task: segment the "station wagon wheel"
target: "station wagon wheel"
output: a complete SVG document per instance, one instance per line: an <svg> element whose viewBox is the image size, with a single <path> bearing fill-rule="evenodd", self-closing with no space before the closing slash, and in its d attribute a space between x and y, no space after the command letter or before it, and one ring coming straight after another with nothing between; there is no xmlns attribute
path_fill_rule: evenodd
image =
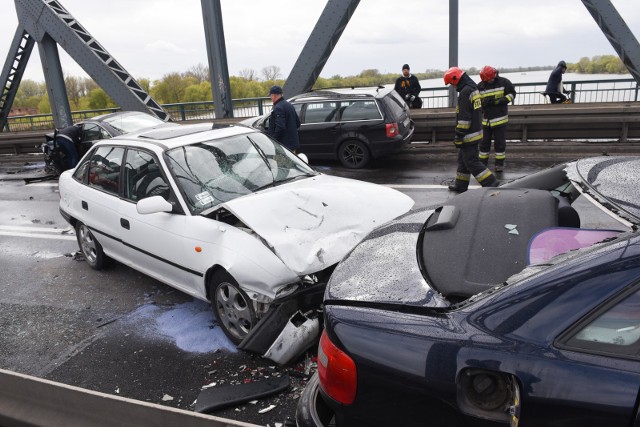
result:
<svg viewBox="0 0 640 427"><path fill-rule="evenodd" d="M338 153L338 157L343 166L349 168L356 169L365 167L369 163L370 157L369 151L365 144L357 140L347 140L341 144Z"/></svg>
<svg viewBox="0 0 640 427"><path fill-rule="evenodd" d="M95 238L89 228L83 222L78 222L75 228L77 241L80 249L88 265L92 268L98 270L102 269L104 266L107 258L103 251L102 247L98 241Z"/></svg>
<svg viewBox="0 0 640 427"><path fill-rule="evenodd" d="M237 345L242 341L257 322L255 313L252 302L244 291L239 286L236 280L227 271L217 271L211 278L209 285L210 294L212 301L214 311L220 323L222 330L233 343Z"/></svg>

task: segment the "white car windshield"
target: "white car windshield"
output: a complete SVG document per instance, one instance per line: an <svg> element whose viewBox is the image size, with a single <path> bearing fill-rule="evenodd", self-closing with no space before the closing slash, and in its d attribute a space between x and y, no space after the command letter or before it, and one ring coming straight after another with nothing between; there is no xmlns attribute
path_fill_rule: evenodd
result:
<svg viewBox="0 0 640 427"><path fill-rule="evenodd" d="M310 167L296 156L263 134L257 132L183 146L167 151L167 162L185 200L193 214L200 214L220 204L265 188L316 174Z"/></svg>

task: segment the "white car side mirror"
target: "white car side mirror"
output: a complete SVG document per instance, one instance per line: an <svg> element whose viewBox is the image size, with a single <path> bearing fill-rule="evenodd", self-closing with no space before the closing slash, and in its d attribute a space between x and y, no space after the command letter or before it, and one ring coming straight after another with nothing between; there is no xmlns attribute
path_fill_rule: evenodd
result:
<svg viewBox="0 0 640 427"><path fill-rule="evenodd" d="M136 209L139 214L149 214L163 212L172 212L173 207L170 203L160 196L153 196L140 200L136 205Z"/></svg>
<svg viewBox="0 0 640 427"><path fill-rule="evenodd" d="M308 164L309 164L309 161L307 156L303 153L300 153L296 155L303 161Z"/></svg>

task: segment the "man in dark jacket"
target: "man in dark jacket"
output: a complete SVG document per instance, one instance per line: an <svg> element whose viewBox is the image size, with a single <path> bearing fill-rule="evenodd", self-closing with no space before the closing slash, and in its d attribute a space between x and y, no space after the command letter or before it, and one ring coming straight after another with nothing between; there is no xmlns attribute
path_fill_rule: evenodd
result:
<svg viewBox="0 0 640 427"><path fill-rule="evenodd" d="M273 104L273 108L271 116L269 120L269 127L266 133L272 137L295 153L300 146L298 131L300 124L299 118L293 106L283 98L283 90L279 85L273 85L269 92L269 96Z"/></svg>
<svg viewBox="0 0 640 427"><path fill-rule="evenodd" d="M511 81L498 75L498 71L494 68L487 65L481 70L480 75L481 81L478 86L482 104L483 116L483 138L479 145L479 158L486 167L488 163L491 148L492 138L495 142L495 172L503 172L504 164L506 157L506 128L508 121L508 104L514 100L516 95L515 89Z"/></svg>
<svg viewBox="0 0 640 427"><path fill-rule="evenodd" d="M79 154L77 146L80 144L82 136L82 132L79 126L72 125L56 131L54 141L65 154L65 170L75 167L79 160Z"/></svg>
<svg viewBox="0 0 640 427"><path fill-rule="evenodd" d="M396 79L395 89L411 108L422 108L422 99L419 97L421 89L418 79L414 75L410 74L410 68L408 64L404 64L402 68L402 75Z"/></svg>
<svg viewBox="0 0 640 427"><path fill-rule="evenodd" d="M548 95L551 103L560 103L564 102L568 99L565 94L570 92L564 90L562 83L562 75L566 72L567 66L565 61L560 61L556 67L551 73L548 81L546 89L544 93Z"/></svg>
<svg viewBox="0 0 640 427"><path fill-rule="evenodd" d="M444 73L444 81L446 85L453 84L459 93L456 111L456 122L454 143L458 150L458 163L456 176L454 184L448 186L449 190L460 193L466 191L469 185L471 173L482 187L494 187L498 185L498 181L492 173L480 160L478 156L478 145L483 137L481 101L479 92L476 84L464 71L457 67L452 67Z"/></svg>

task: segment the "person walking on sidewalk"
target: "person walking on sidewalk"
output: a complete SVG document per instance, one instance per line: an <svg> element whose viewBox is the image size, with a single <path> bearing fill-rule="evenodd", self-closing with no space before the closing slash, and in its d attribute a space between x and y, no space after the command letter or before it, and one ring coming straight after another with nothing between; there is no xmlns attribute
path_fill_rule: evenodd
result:
<svg viewBox="0 0 640 427"><path fill-rule="evenodd" d="M506 155L506 131L508 120L508 104L515 99L516 93L514 86L510 80L499 76L497 70L488 65L481 70L480 75L481 81L478 85L481 100L483 115L483 138L479 145L479 157L483 164L487 167L489 159L492 141L494 141L495 161L494 173L503 172Z"/></svg>
<svg viewBox="0 0 640 427"><path fill-rule="evenodd" d="M468 189L471 173L483 187L496 187L498 182L495 176L480 160L478 156L478 146L483 137L481 100L477 85L463 70L457 67L451 67L444 74L444 85L454 85L458 94L458 101L456 109L456 122L454 143L458 150L458 162L455 182L448 187L450 191L461 193Z"/></svg>

